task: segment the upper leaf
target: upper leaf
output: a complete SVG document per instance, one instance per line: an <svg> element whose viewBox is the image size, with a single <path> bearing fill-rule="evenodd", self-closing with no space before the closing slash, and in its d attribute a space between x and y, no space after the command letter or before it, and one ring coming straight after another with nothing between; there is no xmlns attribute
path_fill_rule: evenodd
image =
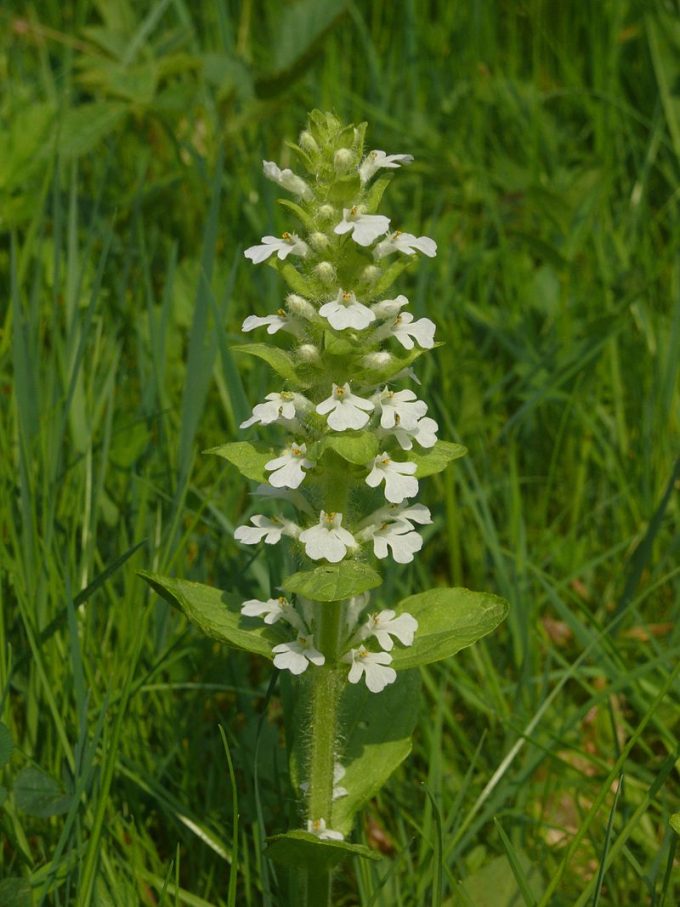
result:
<svg viewBox="0 0 680 907"><path fill-rule="evenodd" d="M469 646L495 629L507 617L508 605L505 600L493 594L473 592L464 588L453 588L441 587L405 598L394 608L398 613L407 612L418 620L418 627L413 644L407 648L395 648L392 653L393 657L392 666L396 669L410 668L435 662L452 656L462 649Z"/></svg>
<svg viewBox="0 0 680 907"><path fill-rule="evenodd" d="M277 346L260 343L239 344L231 348L233 352L251 355L263 360L280 376L294 384L304 387L305 383L298 374L291 356L285 351Z"/></svg>
<svg viewBox="0 0 680 907"><path fill-rule="evenodd" d="M408 459L417 464L416 478L422 478L435 474L444 470L451 461L463 457L468 450L461 444L438 440L433 448L423 452L413 450L409 452Z"/></svg>
<svg viewBox="0 0 680 907"><path fill-rule="evenodd" d="M332 450L349 463L360 465L368 464L378 453L378 441L374 433L368 431L352 432L347 432L339 434L328 434L321 443L322 450Z"/></svg>
<svg viewBox="0 0 680 907"><path fill-rule="evenodd" d="M309 571L298 572L286 578L280 585L285 591L303 596L311 600L325 602L345 600L379 586L382 580L379 574L369 566L357 561L346 561L341 563L321 566Z"/></svg>
<svg viewBox="0 0 680 907"><path fill-rule="evenodd" d="M363 845L353 844L343 841L323 840L308 832L301 830L296 830L287 833L273 836L267 839L267 855L277 863L292 867L309 868L326 871L353 855L374 860L380 860L380 854Z"/></svg>
<svg viewBox="0 0 680 907"><path fill-rule="evenodd" d="M244 477L264 484L267 480L267 474L264 468L265 464L275 456L273 449L260 444L253 444L249 442L232 442L203 451L207 454L214 454L227 460L237 467Z"/></svg>

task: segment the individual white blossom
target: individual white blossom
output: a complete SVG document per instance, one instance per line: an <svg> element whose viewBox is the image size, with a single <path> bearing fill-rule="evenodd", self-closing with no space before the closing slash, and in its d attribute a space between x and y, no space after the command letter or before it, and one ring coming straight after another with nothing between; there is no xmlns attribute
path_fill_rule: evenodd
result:
<svg viewBox="0 0 680 907"><path fill-rule="evenodd" d="M397 251L407 255L413 255L417 250L429 257L435 257L437 250L437 245L435 241L430 238L425 236L417 237L412 234L400 231L395 231L377 245L373 251L376 259L380 259Z"/></svg>
<svg viewBox="0 0 680 907"><path fill-rule="evenodd" d="M272 651L275 656L273 662L275 667L288 670L295 675L299 675L305 671L310 663L321 667L325 662L325 656L315 648L313 636L300 633L296 640L279 644L273 647Z"/></svg>
<svg viewBox="0 0 680 907"><path fill-rule="evenodd" d="M301 395L285 391L266 394L265 402L258 404L254 407L250 418L241 423L240 428L246 428L256 423L267 425L277 422L288 422L295 419L298 407L303 410L309 407L309 402Z"/></svg>
<svg viewBox="0 0 680 907"><path fill-rule="evenodd" d="M285 313L281 314L277 314L263 317L252 315L248 316L243 322L242 327L242 332L249 332L259 327L267 326L267 333L272 335L285 328L287 324L287 320Z"/></svg>
<svg viewBox="0 0 680 907"><path fill-rule="evenodd" d="M416 423L414 428L410 429L404 428L401 424L397 424L391 429L390 433L394 435L402 449L407 450L411 450L413 446L413 440L416 440L419 445L424 448L431 448L436 444L437 440L438 423L432 418L426 416L419 419Z"/></svg>
<svg viewBox="0 0 680 907"><path fill-rule="evenodd" d="M304 543L307 556L314 560L325 559L332 563L336 563L342 560L348 551L358 546L351 532L341 527L343 514L339 513L321 511L318 524L302 531L299 535L299 540Z"/></svg>
<svg viewBox="0 0 680 907"><path fill-rule="evenodd" d="M245 250L244 255L255 264L262 263L275 253L280 260L284 260L291 254L304 258L308 254L309 249L306 243L293 233L284 232L280 238L268 235L262 238L262 244L253 246Z"/></svg>
<svg viewBox="0 0 680 907"><path fill-rule="evenodd" d="M384 452L375 457L372 469L364 481L371 487L377 487L383 480L385 484L385 498L392 503L400 503L404 500L415 496L418 491L418 481L413 475L417 469L417 465L411 461L401 462L392 460L388 453Z"/></svg>
<svg viewBox="0 0 680 907"><path fill-rule="evenodd" d="M333 383L331 396L316 406L316 412L321 415L328 415L327 423L331 429L338 431L343 431L347 429L361 429L369 422L369 413L374 410L374 403L367 399L356 396L351 392L349 382L341 386Z"/></svg>
<svg viewBox="0 0 680 907"><path fill-rule="evenodd" d="M299 527L291 521L281 518L271 519L263 515L255 514L250 519L252 526L246 525L237 527L234 533L234 538L244 544L257 544L264 539L266 544L275 544L280 541L283 534L295 538L299 533Z"/></svg>
<svg viewBox="0 0 680 907"><path fill-rule="evenodd" d="M413 321L412 313L399 313L391 327L391 333L401 344L405 349L410 350L414 348L414 338L422 349L431 349L434 345L435 324L429 318L423 318Z"/></svg>
<svg viewBox="0 0 680 907"><path fill-rule="evenodd" d="M363 185L372 178L379 169L395 169L403 165L410 164L413 160L413 156L409 154L387 154L381 150L373 150L367 154L359 168L359 176Z"/></svg>
<svg viewBox="0 0 680 907"><path fill-rule="evenodd" d="M395 392L386 387L374 398L381 411L380 422L382 429L392 429L396 427L401 427L410 430L415 430L418 422L427 412L427 404L417 399L416 394L408 389Z"/></svg>
<svg viewBox="0 0 680 907"><path fill-rule="evenodd" d="M321 818L313 820L307 820L307 831L321 840L327 840L344 841L344 835L340 832L327 827L325 819Z"/></svg>
<svg viewBox="0 0 680 907"><path fill-rule="evenodd" d="M281 170L276 163L263 160L263 170L266 177L290 192L300 197L305 201L309 201L313 199L313 193L305 180L295 174L288 168Z"/></svg>
<svg viewBox="0 0 680 907"><path fill-rule="evenodd" d="M415 530L404 523L386 521L380 524L370 527L362 532L362 537L369 539L373 542L373 548L375 556L380 559L386 558L391 550L394 561L400 564L407 564L413 562L414 554L421 550L423 543L422 537Z"/></svg>
<svg viewBox="0 0 680 907"><path fill-rule="evenodd" d="M394 317L398 315L401 308L409 303L409 299L402 294L393 299L386 299L378 302L371 305L371 309L377 318L383 318Z"/></svg>
<svg viewBox="0 0 680 907"><path fill-rule="evenodd" d="M343 209L343 219L334 227L334 233L341 235L351 231L353 240L358 244L364 247L369 246L376 239L388 230L390 221L386 216L364 214L361 206L355 206L349 209Z"/></svg>
<svg viewBox="0 0 680 907"><path fill-rule="evenodd" d="M357 300L355 294L341 289L335 300L328 301L320 307L319 314L327 319L331 326L337 330L351 328L362 330L375 320L375 315L371 309Z"/></svg>
<svg viewBox="0 0 680 907"><path fill-rule="evenodd" d="M308 632L305 623L288 600L284 596L276 598L271 598L264 602L256 599L248 600L241 605L241 614L247 617L262 617L265 624L272 625L281 620L285 621L301 633Z"/></svg>
<svg viewBox="0 0 680 907"><path fill-rule="evenodd" d="M411 646L418 627L418 621L410 614L405 612L397 616L394 610L388 609L369 616L367 621L360 630L360 639L367 639L374 636L382 648L387 651L391 651L394 646L392 635L396 638L405 646Z"/></svg>
<svg viewBox="0 0 680 907"><path fill-rule="evenodd" d="M271 485L278 488L297 489L306 476L305 470L313 467L315 463L306 458L306 444L292 444L284 450L281 455L267 462L264 468L271 473L268 480Z"/></svg>
<svg viewBox="0 0 680 907"><path fill-rule="evenodd" d="M392 656L386 652L371 652L362 645L357 648L353 648L343 657L343 661L351 665L348 677L350 683L355 684L359 682L363 676L369 691L376 693L380 692L388 685L396 680L396 671L388 666L392 660Z"/></svg>

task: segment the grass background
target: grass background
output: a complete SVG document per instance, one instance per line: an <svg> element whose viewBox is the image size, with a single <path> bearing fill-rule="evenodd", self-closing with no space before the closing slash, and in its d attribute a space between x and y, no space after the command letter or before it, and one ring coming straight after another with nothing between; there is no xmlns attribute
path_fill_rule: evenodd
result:
<svg viewBox="0 0 680 907"><path fill-rule="evenodd" d="M444 582L497 592L511 601L511 618L492 638L423 673L423 707L411 758L367 811L357 837L384 853L380 864L348 866L337 886L337 904L367 907L680 904L680 881L670 815L678 809L678 482L680 327L680 22L677 3L658 0L423 2L108 0L6 0L0 12L0 307L0 555L0 763L0 905L279 905L285 882L263 856L262 835L281 830L296 813L286 783L278 698L268 694L269 672L245 656L222 652L146 591L135 570L154 569L254 594L268 591L285 566L278 556L244 561L230 534L249 505L248 489L235 472L198 452L237 436L237 424L272 383L268 372L230 355L244 314L277 309L284 288L272 272L247 266L241 249L289 223L260 171L261 158L290 162L284 139L294 139L312 106L369 124L369 147L414 154L417 162L395 179L384 209L397 223L437 238L440 254L399 287L447 342L421 366L422 391L447 438L466 442L470 456L422 487L437 520L418 563L389 573L385 601ZM236 779L231 781L218 724L224 727Z"/></svg>

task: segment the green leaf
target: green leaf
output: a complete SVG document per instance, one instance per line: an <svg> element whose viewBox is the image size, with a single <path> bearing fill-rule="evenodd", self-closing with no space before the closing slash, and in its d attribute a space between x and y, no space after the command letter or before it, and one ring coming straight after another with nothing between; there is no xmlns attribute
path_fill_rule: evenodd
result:
<svg viewBox="0 0 680 907"><path fill-rule="evenodd" d="M8 728L4 723L0 722L0 768L9 761L13 747L12 737Z"/></svg>
<svg viewBox="0 0 680 907"><path fill-rule="evenodd" d="M393 177L393 173L381 177L373 182L370 189L366 195L364 203L367 213L372 213L376 211L379 205L385 190L389 185Z"/></svg>
<svg viewBox="0 0 680 907"><path fill-rule="evenodd" d="M403 256L391 264L386 270L381 277L372 287L372 297L377 298L381 297L407 267L411 266L415 263Z"/></svg>
<svg viewBox="0 0 680 907"><path fill-rule="evenodd" d="M262 445L245 442L231 442L220 446L203 451L203 453L217 455L229 461L247 478L262 483L267 482L267 474L264 468L265 464L277 455L275 451Z"/></svg>
<svg viewBox="0 0 680 907"><path fill-rule="evenodd" d="M365 383L376 384L387 381L391 378L411 365L422 355L427 351L418 347L414 347L414 349L404 356L393 356L391 360L385 365L374 369L359 369L353 377Z"/></svg>
<svg viewBox="0 0 680 907"><path fill-rule="evenodd" d="M357 856L373 860L381 860L380 854L363 845L353 844L343 841L325 841L306 831L297 830L267 838L267 846L266 855L277 863L298 868L314 868L325 872L352 856Z"/></svg>
<svg viewBox="0 0 680 907"><path fill-rule="evenodd" d="M340 703L341 725L343 729L344 741L339 757L346 771L341 783L348 790L348 795L333 802L331 827L346 834L350 832L355 814L376 794L395 770L408 755L411 749L411 735L418 716L420 681L418 672L399 672L396 682L377 694L371 693L364 684L346 686Z"/></svg>
<svg viewBox="0 0 680 907"><path fill-rule="evenodd" d="M31 885L28 880L16 877L7 878L0 883L0 907L33 907L34 901Z"/></svg>
<svg viewBox="0 0 680 907"><path fill-rule="evenodd" d="M291 201L291 200L279 198L277 201L282 206L287 208L293 212L307 229L311 233L314 229L314 218L306 212L301 206Z"/></svg>
<svg viewBox="0 0 680 907"><path fill-rule="evenodd" d="M346 433L326 436L322 443L322 450L332 450L349 463L357 465L366 465L378 454L378 441L374 433L365 431L350 434Z"/></svg>
<svg viewBox="0 0 680 907"><path fill-rule="evenodd" d="M19 772L14 782L13 790L16 806L21 811L38 818L46 818L67 812L71 804L72 796L66 795L61 785L53 778L38 767L27 766Z"/></svg>
<svg viewBox="0 0 680 907"><path fill-rule="evenodd" d="M495 629L507 617L508 605L505 600L493 594L473 592L464 588L450 588L442 587L408 597L400 602L395 609L398 613L407 612L417 619L419 626L412 646L394 649L392 666L396 669L410 668L435 662L452 656L462 649L469 646Z"/></svg>
<svg viewBox="0 0 680 907"><path fill-rule="evenodd" d="M454 460L463 457L467 452L467 448L460 444L443 441L437 441L434 447L424 453L413 450L409 452L408 459L417 464L417 470L415 474L417 478L423 478L441 472Z"/></svg>
<svg viewBox="0 0 680 907"><path fill-rule="evenodd" d="M311 600L325 602L344 600L379 586L382 582L380 575L368 565L357 561L346 561L341 563L318 567L312 570L299 572L284 579L281 585L285 591L301 595Z"/></svg>
<svg viewBox="0 0 680 907"><path fill-rule="evenodd" d="M670 818L670 826L676 833L680 835L680 813L674 813Z"/></svg>
<svg viewBox="0 0 680 907"><path fill-rule="evenodd" d="M521 893L507 856L500 856L460 883L458 893L463 900L447 901L448 907L474 907L524 907L527 902ZM523 871L527 878L530 892L537 901L542 897L543 887L540 869L532 864L524 854L520 853L518 857Z"/></svg>
<svg viewBox="0 0 680 907"><path fill-rule="evenodd" d="M305 297L315 298L317 294L318 286L306 278L289 262L281 262L277 257L270 257L267 264L278 272L293 291Z"/></svg>
<svg viewBox="0 0 680 907"><path fill-rule="evenodd" d="M240 612L242 598L199 583L166 577L140 570L139 575L163 598L172 605L181 609L189 619L193 623L208 636L218 640L227 646L261 655L272 660L271 648L283 640L280 629L265 624L258 620L243 617Z"/></svg>
<svg viewBox="0 0 680 907"><path fill-rule="evenodd" d="M279 375L292 383L305 386L298 376L292 359L288 353L278 347L262 343L254 343L250 344L243 344L231 347L232 352L254 356L266 362Z"/></svg>

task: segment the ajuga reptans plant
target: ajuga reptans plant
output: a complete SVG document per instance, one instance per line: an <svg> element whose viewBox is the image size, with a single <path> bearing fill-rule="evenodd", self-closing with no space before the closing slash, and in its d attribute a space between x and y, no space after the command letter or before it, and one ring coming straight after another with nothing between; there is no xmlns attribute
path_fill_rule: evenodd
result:
<svg viewBox="0 0 680 907"><path fill-rule="evenodd" d="M273 860L294 867L301 885L299 904L328 905L333 867L351 854L372 858L371 849L350 841L356 814L408 754L417 708L418 666L448 658L495 628L506 614L506 604L495 596L452 587L423 590L399 602L385 601L377 590L382 581L380 570L411 563L423 545L422 530L433 522L430 510L417 500L420 482L466 452L462 446L437 439L438 425L412 386L419 383L412 367L418 357L436 347L434 322L411 314L407 297L392 288L402 272L420 256L435 257L438 247L433 239L397 229L377 208L391 179L414 159L408 154L363 149L366 124L343 126L334 115L314 111L294 150L306 177L265 160L263 173L292 196L282 201L298 225L280 236L268 235L244 252L254 266L274 266L290 289L277 312L249 314L241 327L245 333L265 331L269 342L247 343L240 350L266 361L274 373L272 389L240 426L249 436L260 432L268 441L240 440L212 450L256 483L257 511L234 534L243 546L261 546L264 558L272 545L289 545L301 568L290 576L274 577L270 596L244 601L204 585L147 574L144 578L207 633L227 645L261 655L294 681L287 720L291 778L300 800L296 827L270 837L267 852Z"/></svg>

